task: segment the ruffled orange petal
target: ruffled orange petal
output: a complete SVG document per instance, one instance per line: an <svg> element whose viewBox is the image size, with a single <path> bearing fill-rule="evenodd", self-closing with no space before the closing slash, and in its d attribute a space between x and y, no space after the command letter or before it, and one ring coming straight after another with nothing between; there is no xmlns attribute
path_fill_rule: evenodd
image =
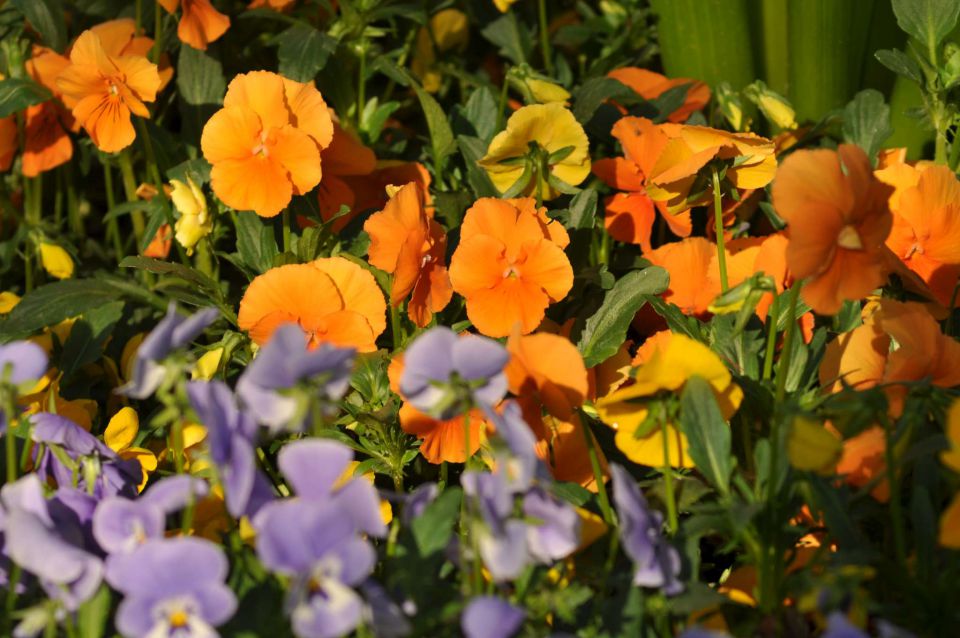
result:
<svg viewBox="0 0 960 638"><path fill-rule="evenodd" d="M196 49L205 50L209 43L218 39L226 32L230 25L230 18L215 9L208 0L182 0L180 3L182 7L182 13L177 32L179 40Z"/></svg>
<svg viewBox="0 0 960 638"><path fill-rule="evenodd" d="M452 299L453 290L447 268L434 261L425 267L412 292L408 305L408 317L420 328L426 327L430 322L434 313L442 311Z"/></svg>
<svg viewBox="0 0 960 638"><path fill-rule="evenodd" d="M255 278L248 287L240 303L237 325L243 330L249 330L259 323L271 317L270 331L261 330L269 335L276 326L283 322L277 313L282 313L286 321L296 321L303 326L315 324L326 315L344 309L344 303L336 284L330 276L310 264L290 264L271 269Z"/></svg>
<svg viewBox="0 0 960 638"><path fill-rule="evenodd" d="M536 329L542 321L550 300L539 285L528 282L519 278L512 277L503 280L495 286L489 289L477 291L466 299L467 315L478 331L487 336L496 338L508 336L518 323L522 333L527 334Z"/></svg>
<svg viewBox="0 0 960 638"><path fill-rule="evenodd" d="M345 309L328 314L313 325L313 331L311 335L310 346L315 347L321 343L328 342L341 347L353 347L362 352L372 352L376 350L376 335L366 317L360 313L353 310Z"/></svg>
<svg viewBox="0 0 960 638"><path fill-rule="evenodd" d="M538 395L548 412L559 419L568 420L572 418L575 409L582 405L588 391L587 374L582 357L576 347L567 339L558 335L546 333L522 336L514 332L506 343L511 358L505 370L511 392L518 396L534 392Z"/></svg>
<svg viewBox="0 0 960 638"><path fill-rule="evenodd" d="M884 283L887 277L884 262L878 255L860 251L838 249L827 270L808 280L801 292L802 299L816 312L822 314L835 314L845 301L862 299Z"/></svg>
<svg viewBox="0 0 960 638"><path fill-rule="evenodd" d="M690 237L683 240L662 246L650 252L647 257L652 264L665 268L670 275L670 283L668 289L663 294L663 299L678 306L685 314L702 315L719 292L716 282L708 276L710 265L716 251L715 246L703 237Z"/></svg>
<svg viewBox="0 0 960 638"><path fill-rule="evenodd" d="M609 186L624 191L643 191L643 175L638 165L626 158L610 158L597 160L593 163L591 169L595 176Z"/></svg>
<svg viewBox="0 0 960 638"><path fill-rule="evenodd" d="M293 194L300 195L310 191L321 181L321 174L320 153L312 139L303 132L290 125L286 125L272 132L268 143L268 147L271 160L278 162L286 170L293 187Z"/></svg>
<svg viewBox="0 0 960 638"><path fill-rule="evenodd" d="M557 302L563 299L573 286L573 272L569 260L563 250L551 242L544 240L535 242L524 245L526 258L519 267L519 275L522 280L543 289L547 294L552 302Z"/></svg>
<svg viewBox="0 0 960 638"><path fill-rule="evenodd" d="M458 293L468 298L475 293L492 288L502 281L508 265L504 259L505 247L503 243L488 235L478 235L464 239L461 235L461 241L452 257L449 272L453 289Z"/></svg>
<svg viewBox="0 0 960 638"><path fill-rule="evenodd" d="M840 335L826 347L819 371L819 377L822 389L832 393L840 391L844 383L858 390L864 390L874 386L882 381L890 346L890 339L875 322L870 321L848 332Z"/></svg>
<svg viewBox="0 0 960 638"><path fill-rule="evenodd" d="M284 82L281 76L267 71L254 71L243 74L236 75L229 85L223 103L224 107L232 107L241 106L250 109L259 117L263 130L267 131L272 128L278 128L291 123L291 115L286 102L284 91Z"/></svg>
<svg viewBox="0 0 960 638"><path fill-rule="evenodd" d="M604 224L607 231L613 238L621 242L640 245L645 254L652 250L651 237L652 230L656 217L656 211L653 201L644 193L619 193L607 199L605 206Z"/></svg>
<svg viewBox="0 0 960 638"><path fill-rule="evenodd" d="M25 147L22 159L22 171L25 176L34 177L43 172L48 171L69 161L73 154L73 147L70 139L59 120L58 108L52 101L28 107L26 112Z"/></svg>
<svg viewBox="0 0 960 638"><path fill-rule="evenodd" d="M290 112L290 123L311 137L321 150L329 146L333 136L333 121L328 107L322 96L312 82L299 83L283 77L283 89Z"/></svg>
<svg viewBox="0 0 960 638"><path fill-rule="evenodd" d="M332 139L330 144L321 152L321 159L325 173L341 176L346 175L368 175L376 169L376 157L373 151L362 143L352 132L345 129L334 120Z"/></svg>
<svg viewBox="0 0 960 638"><path fill-rule="evenodd" d="M343 300L343 308L361 314L369 323L375 339L386 330L386 302L384 296L373 275L361 266L343 257L319 258L308 265L328 275L333 281Z"/></svg>

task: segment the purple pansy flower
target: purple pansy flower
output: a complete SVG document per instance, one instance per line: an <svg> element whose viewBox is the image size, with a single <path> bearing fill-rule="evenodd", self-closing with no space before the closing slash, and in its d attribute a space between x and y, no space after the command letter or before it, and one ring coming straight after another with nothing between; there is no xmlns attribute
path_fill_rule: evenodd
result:
<svg viewBox="0 0 960 638"><path fill-rule="evenodd" d="M60 486L67 486L72 484L76 471L78 488L85 490L99 500L107 496L121 495L134 496L138 485L142 478L141 466L137 459L122 459L116 453L100 440L69 419L56 414L41 412L31 416L31 440L47 445L37 460L37 472L42 476L52 476ZM72 462L73 468L51 450L49 446L56 446Z"/></svg>
<svg viewBox="0 0 960 638"><path fill-rule="evenodd" d="M186 389L191 405L202 423L206 426L209 452L224 488L227 510L235 517L246 515L252 516L263 503L262 494L268 498L271 493L267 481L256 468L254 441L259 427L252 416L238 408L234 394L225 384L219 381L206 382L194 381L188 383Z"/></svg>
<svg viewBox="0 0 960 638"><path fill-rule="evenodd" d="M110 555L107 562L106 577L109 584L125 595L115 618L116 628L125 636L132 638L147 636L177 636L210 638L218 635L214 628L225 622L234 614L237 605L235 594L223 583L228 571L228 563L221 549L212 542L192 537L149 540L130 553Z"/></svg>
<svg viewBox="0 0 960 638"><path fill-rule="evenodd" d="M368 579L360 586L360 590L367 604L367 624L372 627L374 634L378 638L401 638L409 634L412 629L406 615L400 605L390 598L387 591L378 583L372 579Z"/></svg>
<svg viewBox="0 0 960 638"><path fill-rule="evenodd" d="M466 638L509 638L515 635L520 628L525 617L524 610L511 604L504 599L494 596L480 596L472 599L463 612L461 619L461 627Z"/></svg>
<svg viewBox="0 0 960 638"><path fill-rule="evenodd" d="M869 638L869 634L852 623L845 614L839 611L834 611L827 616L827 625L822 635L822 638Z"/></svg>
<svg viewBox="0 0 960 638"><path fill-rule="evenodd" d="M610 470L613 481L613 496L620 522L620 534L624 550L634 563L635 569L633 583L638 586L660 588L666 595L674 595L683 591L683 585L678 579L681 566L679 552L662 537L662 514L649 508L646 500L637 484L626 470L617 464L611 463Z"/></svg>
<svg viewBox="0 0 960 638"><path fill-rule="evenodd" d="M400 382L400 391L409 403L417 409L438 419L445 420L465 412L474 406L493 406L502 399L508 389L504 368L510 357L505 348L494 340L475 335L459 337L447 327L434 327L416 338L404 354L404 370Z"/></svg>
<svg viewBox="0 0 960 638"><path fill-rule="evenodd" d="M322 411L331 413L330 407L348 391L355 353L355 349L338 347L324 343L312 351L308 349L304 331L297 324L286 324L279 327L240 378L237 384L237 392L246 407L264 424L275 431L285 428L302 431L309 413L309 402L319 399ZM296 387L309 381L318 387L296 394Z"/></svg>
<svg viewBox="0 0 960 638"><path fill-rule="evenodd" d="M411 524L413 520L419 517L432 502L436 499L439 494L439 488L437 484L432 482L428 482L420 485L407 495L404 501L403 510L403 521L405 525Z"/></svg>
<svg viewBox="0 0 960 638"><path fill-rule="evenodd" d="M521 519L513 518L513 496L502 474L467 471L461 477L461 484L465 494L480 512L480 521L472 527L483 563L490 572L494 581L500 582L516 578L529 563L531 559L526 542L526 525Z"/></svg>
<svg viewBox="0 0 960 638"><path fill-rule="evenodd" d="M523 498L523 513L528 523L526 538L529 553L538 561L545 564L568 556L576 549L580 541L580 518L572 507L551 494L541 487L534 487Z"/></svg>
<svg viewBox="0 0 960 638"><path fill-rule="evenodd" d="M526 491L535 480L548 483L553 480L546 466L538 457L536 451L536 439L532 430L523 418L522 410L516 400L505 401L500 412L489 407L484 409L486 416L496 428L497 439L506 444L506 448L495 449L496 471L503 474L508 485L512 492L519 493Z"/></svg>
<svg viewBox="0 0 960 638"><path fill-rule="evenodd" d="M143 399L153 394L160 386L166 373L162 362L172 351L184 347L192 341L219 316L219 311L214 308L203 309L188 317L178 314L175 303L171 302L166 315L144 340L137 351L132 380L117 391L132 398Z"/></svg>
<svg viewBox="0 0 960 638"><path fill-rule="evenodd" d="M107 553L130 552L148 539L163 538L166 516L186 506L191 499L203 498L210 490L204 481L185 475L175 475L159 481L146 490L136 501L120 497L109 497L100 502L93 516L93 535L101 549Z"/></svg>
<svg viewBox="0 0 960 638"><path fill-rule="evenodd" d="M47 369L48 359L46 352L39 345L26 341L17 341L0 346L0 394L4 391L3 386L13 386L14 391L43 377ZM6 431L8 419L13 415L6 415L7 400L0 400L0 436Z"/></svg>
<svg viewBox="0 0 960 638"><path fill-rule="evenodd" d="M3 510L4 551L10 559L37 577L48 596L61 602L66 609L74 611L98 590L103 576L103 562L84 547L85 535L72 509L66 504L58 503L56 496L50 502L45 498L40 478L35 474L29 474L15 483L5 486L0 494Z"/></svg>

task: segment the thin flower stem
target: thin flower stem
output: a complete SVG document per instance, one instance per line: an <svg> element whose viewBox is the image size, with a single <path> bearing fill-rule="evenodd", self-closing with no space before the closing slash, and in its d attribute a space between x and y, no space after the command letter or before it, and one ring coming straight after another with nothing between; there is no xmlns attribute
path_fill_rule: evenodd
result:
<svg viewBox="0 0 960 638"><path fill-rule="evenodd" d="M17 473L18 469L17 464L16 445L15 436L13 432L13 423L11 419L4 437L5 441L6 465L6 480L7 484L11 484L17 480ZM11 410L7 410L8 414L16 414Z"/></svg>
<svg viewBox="0 0 960 638"><path fill-rule="evenodd" d="M722 203L722 194L720 188L719 174L716 168L713 168L712 175L712 182L714 205L715 231L716 236L717 254L720 275L721 291L723 293L727 292L728 286L723 220Z"/></svg>
<svg viewBox="0 0 960 638"><path fill-rule="evenodd" d="M599 505L605 522L611 526L615 525L615 521L606 488L601 466L587 416L581 415L581 428L585 441L597 489Z"/></svg>
<svg viewBox="0 0 960 638"><path fill-rule="evenodd" d="M401 316L400 318L399 306L392 303L390 305L390 323L394 350L397 351L402 345L404 337Z"/></svg>
<svg viewBox="0 0 960 638"><path fill-rule="evenodd" d="M894 428L888 416L884 412L881 416L885 435L885 472L889 489L890 512L893 530L894 542L898 565L904 566L908 565L905 539L904 520L900 495L900 482L895 468L894 443Z"/></svg>
<svg viewBox="0 0 960 638"><path fill-rule="evenodd" d="M762 376L762 381L768 381L772 379L773 363L775 352L776 341L778 330L780 297L774 289L773 293L773 301L770 306L768 314L768 325L767 337Z"/></svg>
<svg viewBox="0 0 960 638"><path fill-rule="evenodd" d="M118 264L124 257L124 252L122 239L120 235L119 227L116 216L110 216L107 222L107 234L112 236ZM104 185L107 201L108 213L115 208L115 200L112 170L108 163L103 163L104 175Z"/></svg>
<svg viewBox="0 0 960 638"><path fill-rule="evenodd" d="M660 420L661 433L663 444L663 453L664 465L662 472L664 477L665 495L668 518L668 531L670 535L674 535L678 528L678 517L676 499L673 481L673 471L670 463L669 450L669 429L665 419Z"/></svg>
<svg viewBox="0 0 960 638"><path fill-rule="evenodd" d="M797 320L795 316L798 303L799 294L803 281L797 281L788 293L788 319L784 339L783 352L779 364L776 377L776 389L775 400L777 406L781 405L785 397L786 391L786 380L789 373L793 350L793 342L795 337Z"/></svg>
<svg viewBox="0 0 960 638"><path fill-rule="evenodd" d="M124 189L128 203L137 201L137 183L130 156L129 149L125 149L119 156L119 161ZM133 225L134 233L138 242L142 239L145 229L145 221L142 210L134 209L130 212Z"/></svg>
<svg viewBox="0 0 960 638"><path fill-rule="evenodd" d="M155 64L158 64L162 50L163 28L163 10L160 2L155 2L155 10L154 45L150 52L150 61Z"/></svg>
<svg viewBox="0 0 960 638"><path fill-rule="evenodd" d="M553 67L549 31L549 25L547 17L546 4L546 0L538 0L538 10L540 37L541 52L543 57L544 65L547 75L553 75Z"/></svg>
<svg viewBox="0 0 960 638"><path fill-rule="evenodd" d="M291 252L291 220L289 208L285 208L282 213L282 217L281 221L282 225L282 252Z"/></svg>

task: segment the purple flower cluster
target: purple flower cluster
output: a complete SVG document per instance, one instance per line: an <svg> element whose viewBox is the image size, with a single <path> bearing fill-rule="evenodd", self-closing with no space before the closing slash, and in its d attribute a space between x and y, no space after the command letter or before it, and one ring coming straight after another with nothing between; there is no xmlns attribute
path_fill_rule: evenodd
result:
<svg viewBox="0 0 960 638"><path fill-rule="evenodd" d="M550 493L551 480L545 467L536 456L534 434L523 420L519 405L511 400L504 405L502 414L488 409L488 417L495 423L499 437L507 444L495 453L496 467L494 472L466 471L460 481L476 515L471 531L475 537L481 558L495 581L505 581L517 578L526 566L532 563L547 564L567 556L575 550L580 541L580 519L573 507Z"/></svg>

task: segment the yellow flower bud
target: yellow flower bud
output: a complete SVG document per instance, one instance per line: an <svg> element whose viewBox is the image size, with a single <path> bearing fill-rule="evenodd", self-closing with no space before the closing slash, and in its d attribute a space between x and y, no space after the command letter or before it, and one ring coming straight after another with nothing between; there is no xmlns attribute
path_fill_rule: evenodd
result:
<svg viewBox="0 0 960 638"><path fill-rule="evenodd" d="M570 93L560 86L554 83L534 78L527 78L525 82L535 100L539 103L545 104L554 102L565 103L570 97Z"/></svg>
<svg viewBox="0 0 960 638"><path fill-rule="evenodd" d="M40 242L40 253L42 266L50 275L58 279L65 279L71 277L74 271L74 263L69 253L63 248L56 244L45 242Z"/></svg>
<svg viewBox="0 0 960 638"><path fill-rule="evenodd" d="M188 254L192 254L193 247L211 232L213 227L212 217L208 212L206 199L200 188L195 184L191 178L187 177L186 183L179 180L171 180L172 190L170 194L172 201L180 216L175 225L176 239L186 249Z"/></svg>
<svg viewBox="0 0 960 638"><path fill-rule="evenodd" d="M0 315L6 314L12 311L15 306L19 303L21 298L13 292L3 291L5 292L0 292Z"/></svg>
<svg viewBox="0 0 960 638"><path fill-rule="evenodd" d="M797 469L811 471L826 475L833 473L835 467L841 456L843 449L843 442L835 435L824 427L822 423L817 420L806 417L798 416L792 421L788 441L788 455L791 465Z"/></svg>
<svg viewBox="0 0 960 638"><path fill-rule="evenodd" d="M207 352L198 359L191 374L191 378L195 380L210 380L218 370L224 349L220 347Z"/></svg>
<svg viewBox="0 0 960 638"><path fill-rule="evenodd" d="M758 106L765 117L779 128L789 130L798 128L794 110L786 98L771 90L761 81L756 81L744 89L745 95Z"/></svg>
<svg viewBox="0 0 960 638"><path fill-rule="evenodd" d="M720 110L724 117L733 129L737 131L744 131L749 129L749 122L744 121L744 115L740 95L735 91L726 83L722 83L717 86L715 93L715 98Z"/></svg>

